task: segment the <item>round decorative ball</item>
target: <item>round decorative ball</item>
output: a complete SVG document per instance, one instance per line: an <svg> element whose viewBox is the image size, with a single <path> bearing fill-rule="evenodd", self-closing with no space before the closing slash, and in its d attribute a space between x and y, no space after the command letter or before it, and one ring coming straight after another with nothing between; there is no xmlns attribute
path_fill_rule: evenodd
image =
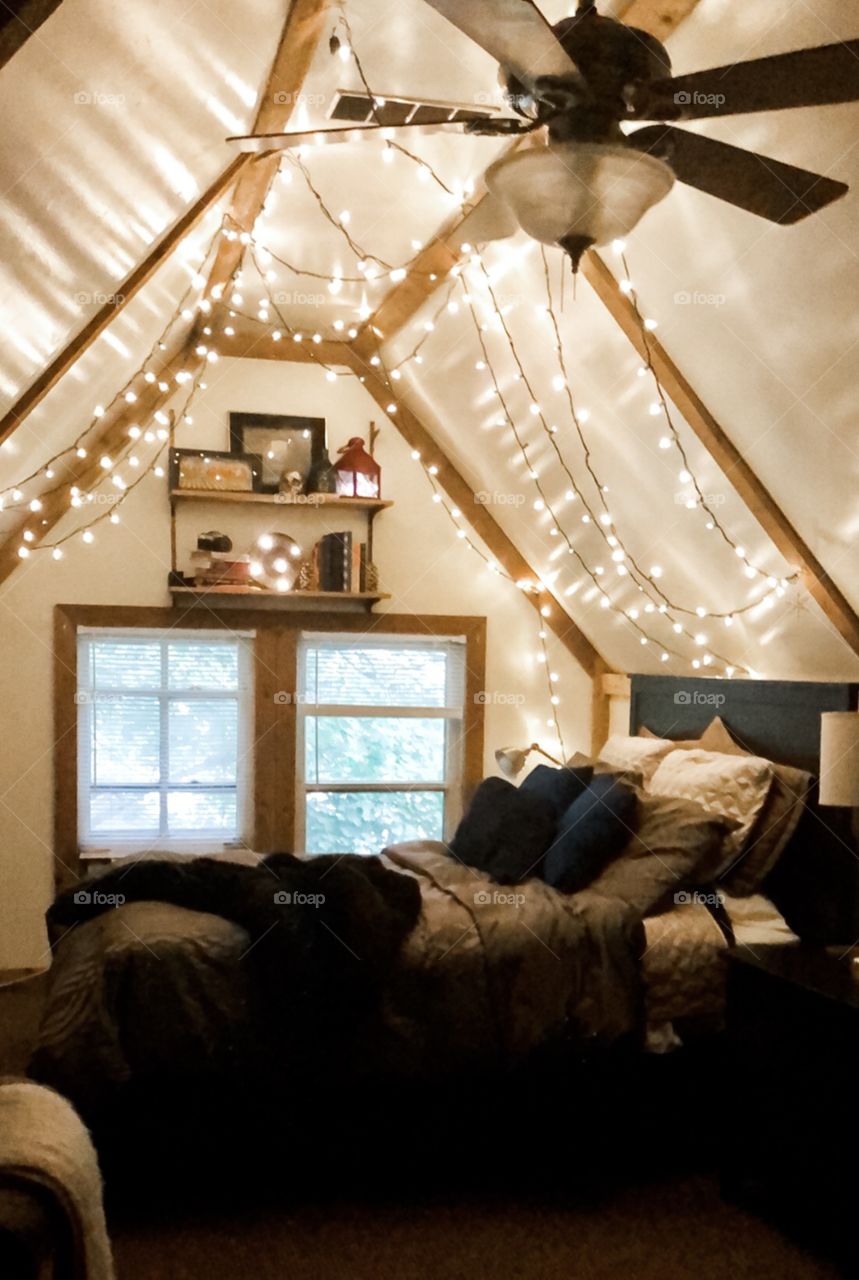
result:
<svg viewBox="0 0 859 1280"><path fill-rule="evenodd" d="M292 590L296 583L303 558L303 551L299 544L289 535L276 531L260 535L251 553L250 576L255 583L271 590L283 593Z"/></svg>

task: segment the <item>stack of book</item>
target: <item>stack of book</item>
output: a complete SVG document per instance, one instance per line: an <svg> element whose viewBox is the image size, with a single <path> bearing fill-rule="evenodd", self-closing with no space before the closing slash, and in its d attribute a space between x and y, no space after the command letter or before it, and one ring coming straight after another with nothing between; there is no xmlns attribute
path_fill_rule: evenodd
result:
<svg viewBox="0 0 859 1280"><path fill-rule="evenodd" d="M354 541L350 530L326 534L315 546L312 559L309 590L344 592L360 592L366 590L367 545Z"/></svg>
<svg viewBox="0 0 859 1280"><path fill-rule="evenodd" d="M244 586L249 584L251 556L238 556L233 552L223 552L196 550L191 553L194 582L196 587L225 586Z"/></svg>

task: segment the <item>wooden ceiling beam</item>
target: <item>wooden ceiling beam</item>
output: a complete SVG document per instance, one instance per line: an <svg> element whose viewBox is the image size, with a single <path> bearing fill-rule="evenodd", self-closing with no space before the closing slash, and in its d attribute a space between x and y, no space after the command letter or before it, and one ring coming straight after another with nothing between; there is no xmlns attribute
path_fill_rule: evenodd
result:
<svg viewBox="0 0 859 1280"><path fill-rule="evenodd" d="M479 502L474 490L448 456L430 429L413 411L398 398L395 413L388 412L393 393L381 373L353 350L349 353L348 366L360 378L367 392L381 408L409 446L438 468L433 480L457 508L503 570L515 581L529 580L537 584L541 579L484 503ZM545 622L584 671L592 677L600 676L610 669L608 665L568 612L564 603L545 587L538 593L523 595L538 612L551 599L550 613Z"/></svg>
<svg viewBox="0 0 859 1280"><path fill-rule="evenodd" d="M20 423L42 400L72 366L91 346L166 261L180 242L193 230L213 205L222 198L239 173L247 167L247 156L238 156L219 176L181 217L122 283L111 297L53 359L10 409L0 419L0 443L12 434Z"/></svg>
<svg viewBox="0 0 859 1280"><path fill-rule="evenodd" d="M143 388L134 404L122 403L110 417L100 435L87 443L87 456L83 459L72 457L49 492L40 495L42 506L38 513L24 511L14 528L8 531L0 548L0 584L6 581L15 570L24 563L18 554L25 529L31 529L36 536L31 545L34 551L49 538L55 527L71 511L71 488L76 485L83 491L91 491L107 478L99 461L104 454L111 456L128 443L128 429L136 421L142 426L160 409L167 405L178 389L172 377L181 369L196 374L205 358L196 354L188 341L178 351L162 360L154 369L160 379L169 381L169 390L163 393L156 382ZM78 509L85 525L85 509ZM130 481L134 475L125 470Z"/></svg>
<svg viewBox="0 0 859 1280"><path fill-rule="evenodd" d="M354 353L348 343L335 340L323 340L317 344L306 333L300 342L296 342L290 333L284 333L278 341L274 339L270 328L239 321L237 317L228 318L225 310L213 312L210 326L214 332L203 341L222 358L268 359L296 363L345 366ZM222 331L225 326L234 330L233 335L227 335Z"/></svg>
<svg viewBox="0 0 859 1280"><path fill-rule="evenodd" d="M0 7L0 69L8 62L60 5L61 0L20 0L11 7L5 4Z"/></svg>
<svg viewBox="0 0 859 1280"><path fill-rule="evenodd" d="M696 8L701 0L633 0L619 17L624 24L642 29L662 41L669 37L672 33Z"/></svg>
<svg viewBox="0 0 859 1280"><path fill-rule="evenodd" d="M646 340L633 301L620 290L618 281L598 254L592 250L583 260L581 270L585 278L642 359L648 359L648 348L654 371L666 393L771 541L788 562L799 571L802 582L829 620L854 651L859 653L859 616L820 563L750 465L737 448L654 334L648 332Z"/></svg>
<svg viewBox="0 0 859 1280"><path fill-rule="evenodd" d="M256 113L252 133L271 133L284 131L300 98L300 92L324 30L328 0L292 0L280 40ZM238 228L248 232L252 231L280 165L281 153L253 157L252 163L237 178L228 215ZM206 296L225 286L240 264L246 246L238 239L224 239L219 247L206 287Z"/></svg>

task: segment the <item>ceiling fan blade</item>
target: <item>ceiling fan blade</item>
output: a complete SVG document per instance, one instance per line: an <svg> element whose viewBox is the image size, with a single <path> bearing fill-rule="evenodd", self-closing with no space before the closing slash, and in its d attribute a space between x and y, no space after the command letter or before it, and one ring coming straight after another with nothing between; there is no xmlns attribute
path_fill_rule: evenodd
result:
<svg viewBox="0 0 859 1280"><path fill-rule="evenodd" d="M844 103L859 100L859 44L856 40L765 57L668 79L654 81L636 86L631 95L631 112L634 119L673 120L728 116L737 114Z"/></svg>
<svg viewBox="0 0 859 1280"><path fill-rule="evenodd" d="M445 118L430 124L425 120L393 126L374 125L343 128L308 130L284 133L230 136L225 140L239 151L257 154L293 149L302 146L314 146L360 142L375 139L395 141L400 131L409 130L409 137L434 134L446 128L455 126L462 133L470 122L468 118L452 120ZM522 122L515 118L491 117L491 123L509 124L511 131L522 132ZM476 124L485 125L489 117L483 115L475 117Z"/></svg>
<svg viewBox="0 0 859 1280"><path fill-rule="evenodd" d="M433 8L475 42L528 87L532 87L536 78L543 76L569 76L577 73L577 67L561 46L551 26L532 0L426 0Z"/></svg>
<svg viewBox="0 0 859 1280"><path fill-rule="evenodd" d="M847 185L814 173L705 136L662 125L655 125L638 130L627 136L627 144L637 150L655 155L669 164L679 181L776 223L793 224L818 211L847 192Z"/></svg>

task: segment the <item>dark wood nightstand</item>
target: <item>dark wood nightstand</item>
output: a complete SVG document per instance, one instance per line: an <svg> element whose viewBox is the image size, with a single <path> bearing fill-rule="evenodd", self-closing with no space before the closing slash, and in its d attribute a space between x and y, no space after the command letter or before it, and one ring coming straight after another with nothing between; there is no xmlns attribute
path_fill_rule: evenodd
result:
<svg viewBox="0 0 859 1280"><path fill-rule="evenodd" d="M843 950L784 945L737 949L729 958L727 1019L728 1049L724 1099L725 1143L722 1160L722 1186L725 1197L768 1216L800 1241L831 1254L851 1275L859 1275L859 978Z"/></svg>

